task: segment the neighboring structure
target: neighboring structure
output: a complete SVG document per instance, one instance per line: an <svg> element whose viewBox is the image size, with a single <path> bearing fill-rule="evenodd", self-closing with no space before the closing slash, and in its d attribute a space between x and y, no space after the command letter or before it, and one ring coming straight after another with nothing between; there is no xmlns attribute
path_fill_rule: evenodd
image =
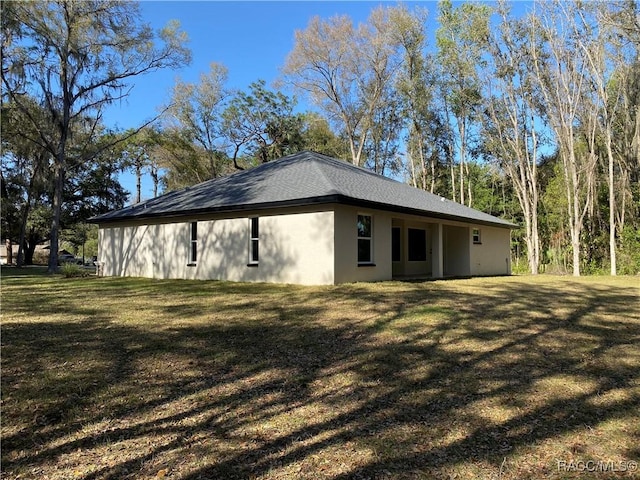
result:
<svg viewBox="0 0 640 480"><path fill-rule="evenodd" d="M0 265L5 265L15 263L15 258L16 252L14 252L13 246L10 241L3 240L0 244Z"/></svg>
<svg viewBox="0 0 640 480"><path fill-rule="evenodd" d="M417 276L438 278L450 276L510 275L510 235L511 223L330 157L303 151L230 176L212 180L93 218L99 226L99 260L102 274L109 276L135 276L157 278L211 279L302 284L336 284L346 282L387 280L391 278Z"/></svg>
<svg viewBox="0 0 640 480"><path fill-rule="evenodd" d="M12 264L16 264L18 255L19 246L16 244L11 244L11 262L8 261L9 253L7 246L9 243L5 241L0 244L0 265ZM34 264L40 264L42 265L47 263L49 256L49 242L38 244L34 247L33 258ZM75 256L64 249L59 251L59 259L68 262L76 262Z"/></svg>

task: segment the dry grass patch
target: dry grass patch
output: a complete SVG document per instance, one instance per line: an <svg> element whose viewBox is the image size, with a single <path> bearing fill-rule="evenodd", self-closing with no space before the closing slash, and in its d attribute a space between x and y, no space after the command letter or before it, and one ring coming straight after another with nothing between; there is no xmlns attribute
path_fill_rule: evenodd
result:
<svg viewBox="0 0 640 480"><path fill-rule="evenodd" d="M393 282L320 287L105 278L71 279L4 270L2 290L2 478L82 479L319 478L585 478L585 472L558 470L558 462L610 462L599 470L622 467L640 459L640 298L637 278L516 277L409 283ZM632 471L593 471L589 478L635 477Z"/></svg>

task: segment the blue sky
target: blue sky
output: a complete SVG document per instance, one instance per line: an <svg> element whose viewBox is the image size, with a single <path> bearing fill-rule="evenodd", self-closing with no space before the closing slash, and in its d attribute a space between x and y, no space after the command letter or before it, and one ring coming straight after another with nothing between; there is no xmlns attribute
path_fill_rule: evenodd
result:
<svg viewBox="0 0 640 480"><path fill-rule="evenodd" d="M166 102L176 77L196 82L200 73L209 71L209 64L214 61L225 65L229 71L228 88L246 89L250 83L259 79L264 79L269 87L275 81L288 53L292 50L295 30L305 28L312 17L316 15L325 18L340 14L347 14L357 23L365 21L372 9L380 5L396 5L397 2L346 1L342 2L252 1L223 2L212 1L175 2L171 1L149 1L140 3L143 20L156 29L163 27L169 20L176 19L180 21L181 27L189 36L189 46L192 52L192 61L189 66L178 70L158 71L136 79L132 82L134 87L129 97L118 105L111 106L105 113L104 121L110 127L131 128L153 117L161 105ZM429 1L419 3L429 10L432 20L437 14L437 3ZM406 2L410 7L416 2Z"/></svg>
<svg viewBox="0 0 640 480"><path fill-rule="evenodd" d="M327 19L335 15L349 15L356 24L365 21L373 9L381 5L397 5L398 1L142 1L140 5L143 20L157 30L173 19L179 20L182 28L189 36L189 46L192 52L192 61L190 65L179 70L162 70L132 80L133 88L128 98L104 111L104 121L107 127L125 129L139 126L156 115L162 105L167 103L176 78L179 77L185 81L197 82L200 74L209 70L210 63L215 61L227 67L229 72L227 87L246 90L250 83L262 78L271 89L287 56L293 47L294 31L305 28L314 15ZM419 5L428 11L427 29L429 46L433 47L437 22L437 1L405 1L409 8ZM131 174L123 174L120 179L124 187L134 196L135 181ZM151 198L151 181L146 177L143 181L143 198ZM298 109L305 110L307 105L299 98ZM521 8L529 2L517 2L516 8ZM285 94L292 96L293 92L284 90Z"/></svg>
<svg viewBox="0 0 640 480"><path fill-rule="evenodd" d="M135 127L154 117L162 105L167 102L176 78L196 82L200 73L208 71L210 63L214 61L225 65L229 71L228 88L246 89L253 82L259 79L265 80L270 88L276 79L288 53L292 50L295 30L306 28L310 19L316 15L325 18L345 14L350 16L356 24L366 20L373 8L382 5L398 5L396 1L387 2L353 1L277 1L144 1L140 3L143 21L148 23L155 29L161 29L169 20L177 19L189 37L189 46L192 52L192 61L189 66L178 70L158 71L136 79L132 82L133 88L128 98L105 110L103 120L108 127L124 129ZM429 22L433 33L437 12L437 2L433 1L403 2L410 8L418 3L429 11ZM135 181L131 174L123 174L120 179L124 187L134 196ZM143 198L151 198L151 181L146 177L143 181ZM304 110L305 105L300 98L299 107ZM292 95L290 91L283 92Z"/></svg>

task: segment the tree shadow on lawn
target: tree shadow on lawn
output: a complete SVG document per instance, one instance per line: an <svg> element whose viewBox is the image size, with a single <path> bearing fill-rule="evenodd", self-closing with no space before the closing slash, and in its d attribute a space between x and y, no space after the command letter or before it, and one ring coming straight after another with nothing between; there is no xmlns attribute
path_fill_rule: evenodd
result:
<svg viewBox="0 0 640 480"><path fill-rule="evenodd" d="M637 290L573 283L565 293L550 285L486 280L482 283L434 282L421 284L350 285L320 290L280 286L252 286L210 282L202 283L204 303L183 300L194 283L173 281L171 289L179 302L147 305L157 316L157 324L134 325L120 320L113 309L72 310L78 321L12 322L3 324L3 437L2 460L5 478L15 478L18 474L59 478L108 479L150 477L161 471L181 479L265 477L398 478L499 476L517 478L556 475L556 460L638 460L640 322ZM164 283L142 281L140 295L162 295ZM96 294L115 295L106 282L95 284Z"/></svg>

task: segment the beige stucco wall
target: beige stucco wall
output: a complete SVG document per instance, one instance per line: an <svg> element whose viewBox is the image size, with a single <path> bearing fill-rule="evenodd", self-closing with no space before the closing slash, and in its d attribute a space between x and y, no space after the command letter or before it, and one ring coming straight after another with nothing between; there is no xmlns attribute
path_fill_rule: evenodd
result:
<svg viewBox="0 0 640 480"><path fill-rule="evenodd" d="M290 212L260 216L260 260L258 266L248 266L249 254L249 214L240 218L186 218L179 221L149 225L126 224L101 228L99 236L99 259L103 264L102 271L104 275L117 276L138 276L154 278L220 279L236 281L289 283L317 285L334 283L333 258L334 223L332 210L311 212ZM198 260L195 266L188 266L190 246L190 221L198 220Z"/></svg>
<svg viewBox="0 0 640 480"><path fill-rule="evenodd" d="M335 206L335 283L342 283L347 282L388 280L392 278L391 245L392 214L379 211L346 206ZM376 266L359 266L357 260L357 218L358 214L371 215L373 226L373 262Z"/></svg>
<svg viewBox="0 0 640 480"><path fill-rule="evenodd" d="M510 255L510 230L506 229L484 226L474 226L469 229L469 237L471 256L470 267L471 265L471 275L477 276L486 275L506 275L511 274ZM479 228L481 235L481 244L473 244L472 237L472 232L473 228Z"/></svg>
<svg viewBox="0 0 640 480"><path fill-rule="evenodd" d="M466 226L443 225L443 267L445 276L467 276L471 274L470 269L470 254L469 247L471 242L470 237L470 228Z"/></svg>
<svg viewBox="0 0 640 480"><path fill-rule="evenodd" d="M509 274L510 231L506 229L451 222L411 215L398 214L341 205L326 205L314 207L286 208L265 212L248 212L237 218L216 215L182 218L155 224L129 223L101 226L99 233L99 261L103 262L102 273L111 276L138 276L154 278L218 279L237 281L322 285L348 282L389 280L395 275L432 275L436 277L452 275L496 275ZM357 260L357 214L372 215L373 222L373 266L359 266ZM427 233L427 262L409 262L407 258L407 228L425 229ZM249 266L249 217L255 215L260 217L260 261L258 267ZM196 266L189 266L190 222L198 220L198 260ZM392 226L401 226L402 262L391 264ZM472 228L481 228L481 245L472 244ZM438 236L441 231L442 260L439 259Z"/></svg>

